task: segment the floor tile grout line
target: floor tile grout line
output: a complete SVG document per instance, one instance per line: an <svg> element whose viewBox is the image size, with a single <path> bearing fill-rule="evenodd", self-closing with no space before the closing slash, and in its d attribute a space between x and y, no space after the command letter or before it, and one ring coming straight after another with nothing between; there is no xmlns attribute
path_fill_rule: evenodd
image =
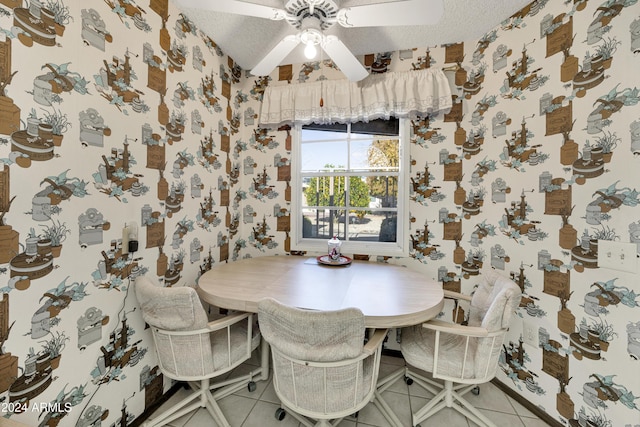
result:
<svg viewBox="0 0 640 427"><path fill-rule="evenodd" d="M249 416L256 408L258 402L263 402L272 405L278 405L273 402L265 400L248 398L248 399L253 401L251 408L239 427L243 427L248 420ZM521 423L523 427L527 426L522 418L533 419L539 419L535 417L528 417L501 411L481 408L484 411L506 415L517 416ZM356 418L355 423L355 427L372 427L372 424L361 423ZM192 427L189 424L195 416L196 410L183 425L186 427ZM467 423L467 427L471 425L468 419L466 419ZM402 395L404 393L394 392L393 393ZM247 396L241 396L239 397L247 398ZM409 406L411 409L411 402L409 402ZM175 423L170 425L175 426ZM300 425L296 426L300 427Z"/></svg>
<svg viewBox="0 0 640 427"><path fill-rule="evenodd" d="M481 409L481 410L493 412L506 415L510 415L519 417L523 417L516 412L511 413L496 409L484 408L476 406L477 409Z"/></svg>
<svg viewBox="0 0 640 427"><path fill-rule="evenodd" d="M507 393L502 392L513 409L515 414L517 414L519 417L520 415L517 410L517 409L514 404L514 402L510 397L505 394Z"/></svg>
<svg viewBox="0 0 640 427"><path fill-rule="evenodd" d="M251 413L257 409L258 402L262 402L269 405L278 405L278 403L271 401L274 399L266 400L266 392L269 387L268 382L271 381L271 374L266 381L267 384L258 395L257 393L240 394L240 390L232 394L247 400L247 411L243 413L244 417L239 427L247 426ZM513 412L505 412L505 409L500 410L484 408L477 408L490 413L500 415L516 416L520 421L522 427L527 427L525 421L536 420L541 420L533 414L520 415L516 409L515 405L516 401L512 401L508 399ZM405 387L406 391L402 391L400 387L396 387L395 391L387 388L386 392L405 397L409 399L408 405L410 413L410 418L412 418L413 406L411 401L411 397L428 400L433 398L433 396L427 397L426 396L414 395L411 391L413 388L405 383ZM198 411L194 411L188 418L186 422L178 424L172 423L173 426L182 425L185 427L201 427L194 418ZM383 427L375 424L368 424L361 422L358 419L354 419L352 424L356 427ZM472 426L472 423L466 418L466 427ZM503 392L504 397L508 398L507 394ZM296 427L303 427L299 423ZM248 366L255 367L249 363Z"/></svg>
<svg viewBox="0 0 640 427"><path fill-rule="evenodd" d="M260 400L254 400L254 402L249 411L246 415L244 419L240 425L240 427L243 427L249 418L251 414ZM265 389L266 391L266 388Z"/></svg>

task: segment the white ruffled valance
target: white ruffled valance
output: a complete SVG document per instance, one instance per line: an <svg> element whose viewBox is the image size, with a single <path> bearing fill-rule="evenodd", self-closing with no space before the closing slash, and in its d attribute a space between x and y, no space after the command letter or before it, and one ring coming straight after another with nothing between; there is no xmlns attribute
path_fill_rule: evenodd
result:
<svg viewBox="0 0 640 427"><path fill-rule="evenodd" d="M346 80L326 80L309 83L293 84L277 86L268 86L263 97L259 124L264 127L277 127L285 125L317 123L322 124L356 122L392 117L408 118L449 110L452 105L452 98L449 82L442 69L426 69L416 71L394 72L372 75L358 82L353 82Z"/></svg>

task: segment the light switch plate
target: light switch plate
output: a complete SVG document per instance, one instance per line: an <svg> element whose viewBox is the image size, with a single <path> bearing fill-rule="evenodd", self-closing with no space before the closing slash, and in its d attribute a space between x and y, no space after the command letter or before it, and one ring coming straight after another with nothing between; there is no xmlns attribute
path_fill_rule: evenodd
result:
<svg viewBox="0 0 640 427"><path fill-rule="evenodd" d="M538 330L533 322L525 319L523 322L523 330L522 334L524 343L529 345L533 347L539 347L538 338Z"/></svg>
<svg viewBox="0 0 640 427"><path fill-rule="evenodd" d="M598 240L598 268L607 268L615 270L636 273L637 271L637 245L633 243L618 242L607 240Z"/></svg>

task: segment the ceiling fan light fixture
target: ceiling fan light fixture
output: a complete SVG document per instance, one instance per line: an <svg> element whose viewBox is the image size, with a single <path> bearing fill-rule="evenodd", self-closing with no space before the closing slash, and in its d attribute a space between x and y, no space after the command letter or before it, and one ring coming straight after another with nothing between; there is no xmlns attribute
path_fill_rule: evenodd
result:
<svg viewBox="0 0 640 427"><path fill-rule="evenodd" d="M308 17L304 21L305 27L299 35L301 43L305 44L304 54L307 59L313 59L317 54L317 46L322 44L323 39L323 35L319 27L319 21L315 18Z"/></svg>
<svg viewBox="0 0 640 427"><path fill-rule="evenodd" d="M314 59L317 54L317 49L315 45L310 43L306 45L304 49L304 54L307 59Z"/></svg>

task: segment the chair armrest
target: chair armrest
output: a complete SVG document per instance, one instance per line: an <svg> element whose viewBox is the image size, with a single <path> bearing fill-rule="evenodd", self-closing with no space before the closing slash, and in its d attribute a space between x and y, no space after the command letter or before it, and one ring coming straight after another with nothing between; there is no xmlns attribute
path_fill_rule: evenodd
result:
<svg viewBox="0 0 640 427"><path fill-rule="evenodd" d="M364 347L363 351L369 355L374 354L381 345L383 341L387 334L388 329L377 329L369 339Z"/></svg>
<svg viewBox="0 0 640 427"><path fill-rule="evenodd" d="M445 322L437 320L430 320L429 322L421 324L424 328L440 332L472 337L486 337L491 336L485 328L479 327L465 326L457 324Z"/></svg>
<svg viewBox="0 0 640 427"><path fill-rule="evenodd" d="M238 312L207 323L206 327L200 329L175 331L167 330L154 327L153 328L163 334L174 336L194 336L200 334L208 334L212 332L226 328L232 325L250 317L253 313Z"/></svg>
<svg viewBox="0 0 640 427"><path fill-rule="evenodd" d="M215 320L208 323L207 327L210 331L214 331L226 328L247 318L253 315L253 313L243 312L237 312L239 313L234 313Z"/></svg>
<svg viewBox="0 0 640 427"><path fill-rule="evenodd" d="M450 299L460 300L471 301L472 297L469 295L467 295L460 293L452 291L444 290L444 297Z"/></svg>

